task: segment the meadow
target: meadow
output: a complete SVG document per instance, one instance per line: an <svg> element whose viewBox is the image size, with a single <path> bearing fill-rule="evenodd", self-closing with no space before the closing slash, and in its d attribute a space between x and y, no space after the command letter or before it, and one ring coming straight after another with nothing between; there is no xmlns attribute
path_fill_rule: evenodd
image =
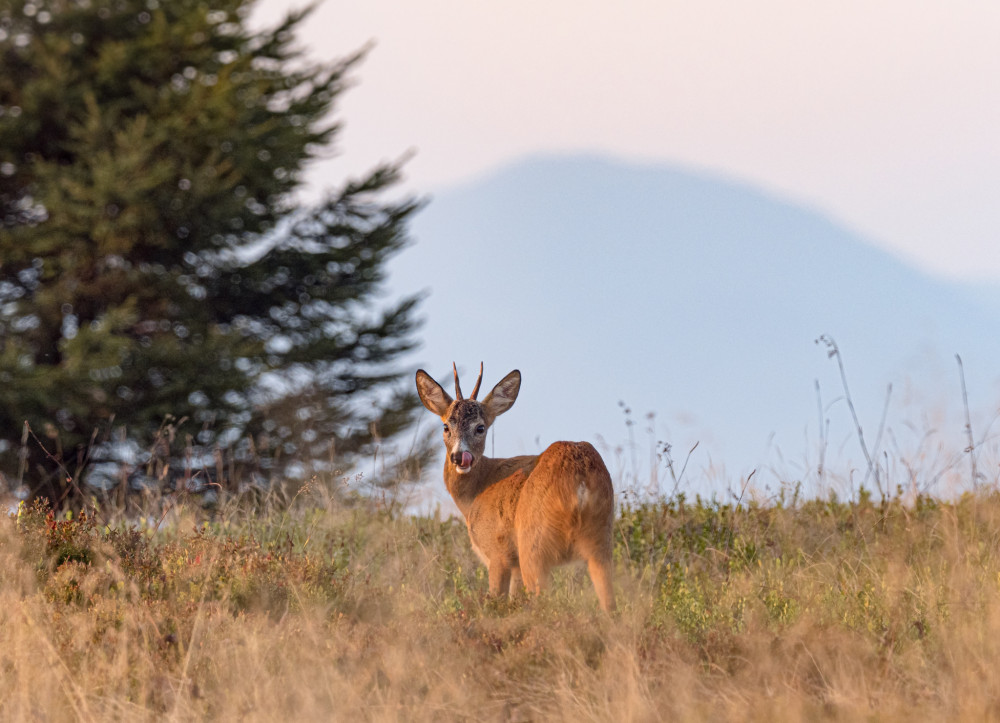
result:
<svg viewBox="0 0 1000 723"><path fill-rule="evenodd" d="M948 499L855 496L849 501L781 495L766 502L684 498L622 500L615 526L617 614L603 615L582 565L559 568L551 590L539 597L499 601L486 596L486 575L471 549L463 521L449 517L406 515L370 498L337 496L316 480L293 493L276 490L262 498L230 500L209 516L194 500L172 500L169 515L126 524L87 514L55 514L42 505L26 505L0 520L0 715L3 720L552 720L597 721L1000 719L1000 495L992 488Z"/></svg>

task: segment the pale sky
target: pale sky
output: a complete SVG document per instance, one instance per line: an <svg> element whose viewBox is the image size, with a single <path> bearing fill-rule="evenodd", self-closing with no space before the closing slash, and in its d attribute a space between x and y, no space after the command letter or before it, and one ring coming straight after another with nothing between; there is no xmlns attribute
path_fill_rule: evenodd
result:
<svg viewBox="0 0 1000 723"><path fill-rule="evenodd" d="M337 185L344 177L414 149L407 171L409 186L423 194L454 185L529 153L560 151L600 152L634 161L676 163L746 181L824 212L926 270L956 278L1000 280L1000 4L994 0L931 2L912 0L813 2L806 0L723 1L621 0L506 0L502 3L473 0L327 0L310 19L301 38L315 58L337 58L373 41L376 45L355 76L358 85L342 97L339 116L346 124L336 157L317 165L309 177L312 189ZM301 2L262 0L254 17L259 23L274 19Z"/></svg>

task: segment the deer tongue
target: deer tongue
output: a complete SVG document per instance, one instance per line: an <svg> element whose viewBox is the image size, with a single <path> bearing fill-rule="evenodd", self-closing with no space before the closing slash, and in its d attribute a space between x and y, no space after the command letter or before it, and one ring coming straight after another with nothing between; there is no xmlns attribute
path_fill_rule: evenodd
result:
<svg viewBox="0 0 1000 723"><path fill-rule="evenodd" d="M473 456L470 452L466 451L462 453L460 465L459 466L464 469L471 467L473 460Z"/></svg>

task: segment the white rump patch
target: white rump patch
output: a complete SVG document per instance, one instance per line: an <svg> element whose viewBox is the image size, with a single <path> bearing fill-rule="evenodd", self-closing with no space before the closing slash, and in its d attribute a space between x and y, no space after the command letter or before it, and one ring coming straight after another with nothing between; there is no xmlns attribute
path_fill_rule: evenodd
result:
<svg viewBox="0 0 1000 723"><path fill-rule="evenodd" d="M584 481L580 481L577 488L577 495L579 508L582 509L586 507L590 497L588 489Z"/></svg>

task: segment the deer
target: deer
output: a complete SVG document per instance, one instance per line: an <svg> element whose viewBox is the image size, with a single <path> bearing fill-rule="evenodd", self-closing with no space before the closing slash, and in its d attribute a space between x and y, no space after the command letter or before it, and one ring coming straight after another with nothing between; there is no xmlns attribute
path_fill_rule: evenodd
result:
<svg viewBox="0 0 1000 723"><path fill-rule="evenodd" d="M611 477L598 451L588 442L555 441L540 454L491 459L485 456L486 433L498 417L512 407L520 391L521 375L517 369L509 373L479 402L477 398L482 380L483 364L470 398L462 396L457 367L453 362L455 399L423 369L416 371L416 386L421 403L442 421L445 450L444 484L464 517L474 552L488 569L489 596L503 598L526 590L537 595L548 586L550 571L556 566L578 560L585 561L602 610L614 612L615 602L612 580L612 538L614 514L614 493Z"/></svg>

